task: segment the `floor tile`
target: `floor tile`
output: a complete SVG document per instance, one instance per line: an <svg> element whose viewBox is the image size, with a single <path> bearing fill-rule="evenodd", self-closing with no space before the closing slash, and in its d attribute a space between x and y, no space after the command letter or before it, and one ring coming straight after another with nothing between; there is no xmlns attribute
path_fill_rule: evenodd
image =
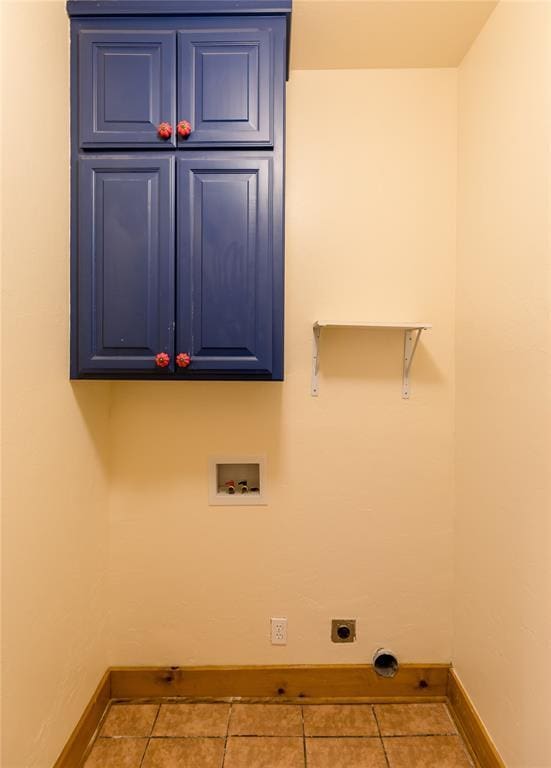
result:
<svg viewBox="0 0 551 768"><path fill-rule="evenodd" d="M150 735L159 709L159 704L113 704L109 711L99 736L108 737L146 737Z"/></svg>
<svg viewBox="0 0 551 768"><path fill-rule="evenodd" d="M224 768L304 768L304 750L302 738L286 737L230 737L227 741Z"/></svg>
<svg viewBox="0 0 551 768"><path fill-rule="evenodd" d="M437 735L456 734L457 730L451 719L445 704L434 703L420 704L392 704L374 705L375 712L382 736Z"/></svg>
<svg viewBox="0 0 551 768"><path fill-rule="evenodd" d="M154 738L150 740L143 763L142 768L221 768L224 757L224 748L225 740L221 738L192 738Z"/></svg>
<svg viewBox="0 0 551 768"><path fill-rule="evenodd" d="M309 768L387 768L382 742L379 738L306 738L306 744L307 764Z"/></svg>
<svg viewBox="0 0 551 768"><path fill-rule="evenodd" d="M141 762L148 742L148 738L124 738L120 739L104 738L97 739L89 756L85 764L84 768L140 768Z"/></svg>
<svg viewBox="0 0 551 768"><path fill-rule="evenodd" d="M237 704L232 706L229 730L229 735L280 736L302 736L303 732L301 708L297 705L275 704Z"/></svg>
<svg viewBox="0 0 551 768"><path fill-rule="evenodd" d="M472 768L472 764L459 737L452 735L450 736L400 737L383 739L384 745L389 762L390 768Z"/></svg>
<svg viewBox="0 0 551 768"><path fill-rule="evenodd" d="M304 730L306 736L378 736L379 734L371 705L346 705L313 705L303 706Z"/></svg>
<svg viewBox="0 0 551 768"><path fill-rule="evenodd" d="M186 704L162 704L153 732L153 736L195 736L226 737L227 727L230 708L230 704L214 704L188 703Z"/></svg>

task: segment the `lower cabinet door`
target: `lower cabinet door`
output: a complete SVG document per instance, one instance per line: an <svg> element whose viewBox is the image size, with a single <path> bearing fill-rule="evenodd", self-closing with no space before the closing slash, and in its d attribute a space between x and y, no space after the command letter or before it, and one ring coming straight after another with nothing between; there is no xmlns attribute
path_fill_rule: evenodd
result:
<svg viewBox="0 0 551 768"><path fill-rule="evenodd" d="M78 172L78 240L76 256L76 282L73 286L73 348L72 377L84 375L148 374L167 375L174 371L175 273L174 246L174 157L154 155L90 156L80 157Z"/></svg>
<svg viewBox="0 0 551 768"><path fill-rule="evenodd" d="M274 162L270 156L236 154L231 152L209 152L209 154L190 154L177 160L177 322L176 351L191 354L191 366L175 371L184 377L212 373L212 378L250 377L281 378L280 363L274 369L274 267L279 271L279 264L275 265L272 241L273 211L271 192Z"/></svg>

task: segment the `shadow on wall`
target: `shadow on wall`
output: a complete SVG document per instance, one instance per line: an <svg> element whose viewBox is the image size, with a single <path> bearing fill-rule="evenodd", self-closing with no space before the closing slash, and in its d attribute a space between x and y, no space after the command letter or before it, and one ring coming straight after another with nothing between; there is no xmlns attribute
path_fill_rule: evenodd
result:
<svg viewBox="0 0 551 768"><path fill-rule="evenodd" d="M218 455L234 456L268 454L270 483L276 482L280 474L283 384L273 382L113 382L112 387L112 405L111 438L118 482L145 490L162 477L163 496L173 483L180 486L189 484L190 489L200 487L201 493L206 487L207 457Z"/></svg>
<svg viewBox="0 0 551 768"><path fill-rule="evenodd" d="M348 328L344 329L323 328L321 341L320 370L322 377L336 379L365 380L366 385L370 382L385 383L400 393L403 365L404 335L403 331L379 329L373 330ZM442 372L429 352L425 343L429 331L422 334L415 355L411 371L413 387L429 384L433 385L440 384L445 380Z"/></svg>
<svg viewBox="0 0 551 768"><path fill-rule="evenodd" d="M109 435L108 428L109 424L108 417L109 412L110 382L94 381L71 381L70 384L75 402L79 410L94 447L97 457L104 471L109 473Z"/></svg>

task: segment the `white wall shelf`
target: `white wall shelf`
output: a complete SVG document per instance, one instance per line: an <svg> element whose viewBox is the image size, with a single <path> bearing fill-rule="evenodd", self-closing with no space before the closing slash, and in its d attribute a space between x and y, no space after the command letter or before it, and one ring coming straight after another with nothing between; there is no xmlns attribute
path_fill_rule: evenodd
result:
<svg viewBox="0 0 551 768"><path fill-rule="evenodd" d="M321 332L323 328L355 328L395 330L399 330L404 332L403 375L402 380L402 397L407 400L410 395L410 371L413 360L422 331L431 329L432 325L428 323L421 323L350 321L334 322L316 321L313 325L313 341L312 374L311 392L312 396L319 396L319 377Z"/></svg>

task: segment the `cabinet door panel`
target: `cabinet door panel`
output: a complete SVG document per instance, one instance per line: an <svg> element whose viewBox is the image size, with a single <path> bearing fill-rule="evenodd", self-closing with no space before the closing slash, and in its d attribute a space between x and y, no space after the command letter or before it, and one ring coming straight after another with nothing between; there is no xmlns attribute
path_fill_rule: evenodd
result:
<svg viewBox="0 0 551 768"><path fill-rule="evenodd" d="M273 253L270 238L272 215L270 190L272 177L272 159L268 157L249 157L212 153L209 157L188 155L178 160L178 270L177 351L188 352L193 356L189 374L202 371L251 372L268 375L272 372L273 296Z"/></svg>
<svg viewBox="0 0 551 768"><path fill-rule="evenodd" d="M158 352L167 352L173 358L174 308L174 159L170 157L142 157L86 157L79 160L78 337L79 373L130 371L150 373L169 372L173 366L162 369L156 367L154 358Z"/></svg>
<svg viewBox="0 0 551 768"><path fill-rule="evenodd" d="M154 32L125 30L104 32L93 30L84 30L79 32L79 92L80 96L79 129L82 147L128 146L149 147L147 146L170 147L175 145L175 136L165 141L158 136L157 129L160 122L169 122L174 127L176 90L176 43L175 32L165 31Z"/></svg>
<svg viewBox="0 0 551 768"><path fill-rule="evenodd" d="M179 32L178 42L179 61L178 68L178 120L187 119L194 129L188 138L179 140L180 146L269 145L273 143L273 30L268 27L263 29L258 21L250 23L250 28L235 20L208 24L198 20L196 29Z"/></svg>

